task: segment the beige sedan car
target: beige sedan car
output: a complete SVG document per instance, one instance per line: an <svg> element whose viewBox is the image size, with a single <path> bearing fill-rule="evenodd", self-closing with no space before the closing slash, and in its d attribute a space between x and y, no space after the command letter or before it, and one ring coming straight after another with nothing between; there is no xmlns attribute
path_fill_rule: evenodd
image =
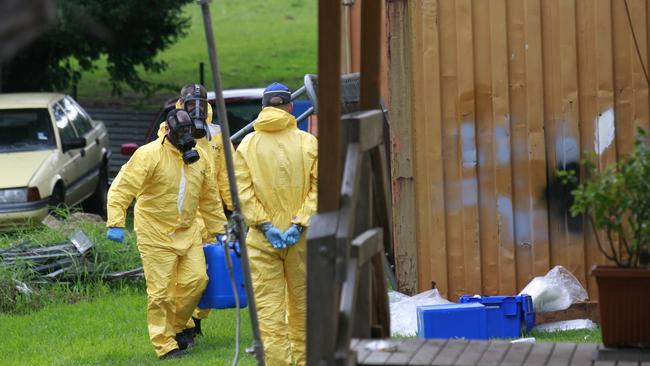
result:
<svg viewBox="0 0 650 366"><path fill-rule="evenodd" d="M15 229L41 220L48 212L49 207L64 204L70 206L81 204L85 210L104 216L106 208L107 170L110 155L108 135L105 126L99 121L95 121L68 95L52 93L17 93L0 95L0 229Z"/></svg>

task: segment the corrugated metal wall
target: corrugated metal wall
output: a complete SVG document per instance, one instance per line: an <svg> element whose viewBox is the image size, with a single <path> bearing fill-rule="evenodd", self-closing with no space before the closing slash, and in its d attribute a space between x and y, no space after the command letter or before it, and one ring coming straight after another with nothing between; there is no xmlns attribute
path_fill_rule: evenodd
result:
<svg viewBox="0 0 650 366"><path fill-rule="evenodd" d="M125 143L135 143L139 145L143 144L147 133L158 111L154 110L133 110L110 108L86 108L86 111L90 114L93 119L102 121L106 127L109 135L110 148L112 152L112 155L109 167L109 183L116 176L123 164L127 162L130 157L121 154L121 145Z"/></svg>
<svg viewBox="0 0 650 366"><path fill-rule="evenodd" d="M569 189L556 179L556 169L576 167L581 158L590 157L602 167L630 153L636 127L650 127L648 87L631 32L623 0L387 0L389 40L393 170L397 272L401 289L408 291L429 289L433 280L443 292L453 298L463 293L512 294L524 287L532 277L543 274L558 263L568 268L587 288L593 299L597 297L595 284L587 275L591 266L604 260L597 250L591 230L582 219L571 218L567 211L570 204ZM649 59L650 1L628 0L632 24L645 66Z"/></svg>

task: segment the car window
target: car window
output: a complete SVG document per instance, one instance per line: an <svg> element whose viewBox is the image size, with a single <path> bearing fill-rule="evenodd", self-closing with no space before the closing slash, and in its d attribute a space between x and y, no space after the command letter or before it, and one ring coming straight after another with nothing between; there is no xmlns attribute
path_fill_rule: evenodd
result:
<svg viewBox="0 0 650 366"><path fill-rule="evenodd" d="M89 132L93 128L86 113L73 101L67 97L61 100L61 104L64 109L67 116L74 126L76 130L79 135L83 135Z"/></svg>
<svg viewBox="0 0 650 366"><path fill-rule="evenodd" d="M58 103L57 103L52 106L53 113L58 130L62 141L68 141L72 139L77 137L77 133L76 133L70 120L63 107Z"/></svg>
<svg viewBox="0 0 650 366"><path fill-rule="evenodd" d="M252 101L232 102L227 104L226 109L231 136L235 134L249 123L256 119L262 108L261 101L257 100ZM217 113L215 111L213 118L214 123L219 124ZM234 141L234 143L238 143L241 141Z"/></svg>
<svg viewBox="0 0 650 366"><path fill-rule="evenodd" d="M42 108L40 109L4 109L0 110L0 152L13 151L25 151L52 148L55 144L52 127L49 114L47 109Z"/></svg>

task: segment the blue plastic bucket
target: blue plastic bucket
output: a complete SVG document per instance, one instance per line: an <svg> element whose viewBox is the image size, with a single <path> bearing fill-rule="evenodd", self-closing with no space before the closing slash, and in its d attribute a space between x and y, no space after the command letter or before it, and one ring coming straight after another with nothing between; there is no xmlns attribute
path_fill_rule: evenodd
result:
<svg viewBox="0 0 650 366"><path fill-rule="evenodd" d="M235 307L235 299L227 267L224 246L220 244L204 244L204 252L209 280L206 288L199 302L198 307L202 309L222 309ZM243 271L239 249L239 244L229 244L230 254L232 262L233 272L239 296L240 307L243 308L247 306L247 299Z"/></svg>

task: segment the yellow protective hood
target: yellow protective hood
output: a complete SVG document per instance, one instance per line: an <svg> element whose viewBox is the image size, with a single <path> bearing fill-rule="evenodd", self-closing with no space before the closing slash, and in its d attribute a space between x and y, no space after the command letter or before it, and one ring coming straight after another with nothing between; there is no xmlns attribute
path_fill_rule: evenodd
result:
<svg viewBox="0 0 650 366"><path fill-rule="evenodd" d="M254 129L257 131L271 132L280 131L289 128L297 128L297 123L295 117L289 113L281 109L273 107L265 107L260 113L254 124Z"/></svg>
<svg viewBox="0 0 650 366"><path fill-rule="evenodd" d="M158 138L160 138L164 137L167 133L167 123L168 122L164 121L160 124L159 129L157 135Z"/></svg>

